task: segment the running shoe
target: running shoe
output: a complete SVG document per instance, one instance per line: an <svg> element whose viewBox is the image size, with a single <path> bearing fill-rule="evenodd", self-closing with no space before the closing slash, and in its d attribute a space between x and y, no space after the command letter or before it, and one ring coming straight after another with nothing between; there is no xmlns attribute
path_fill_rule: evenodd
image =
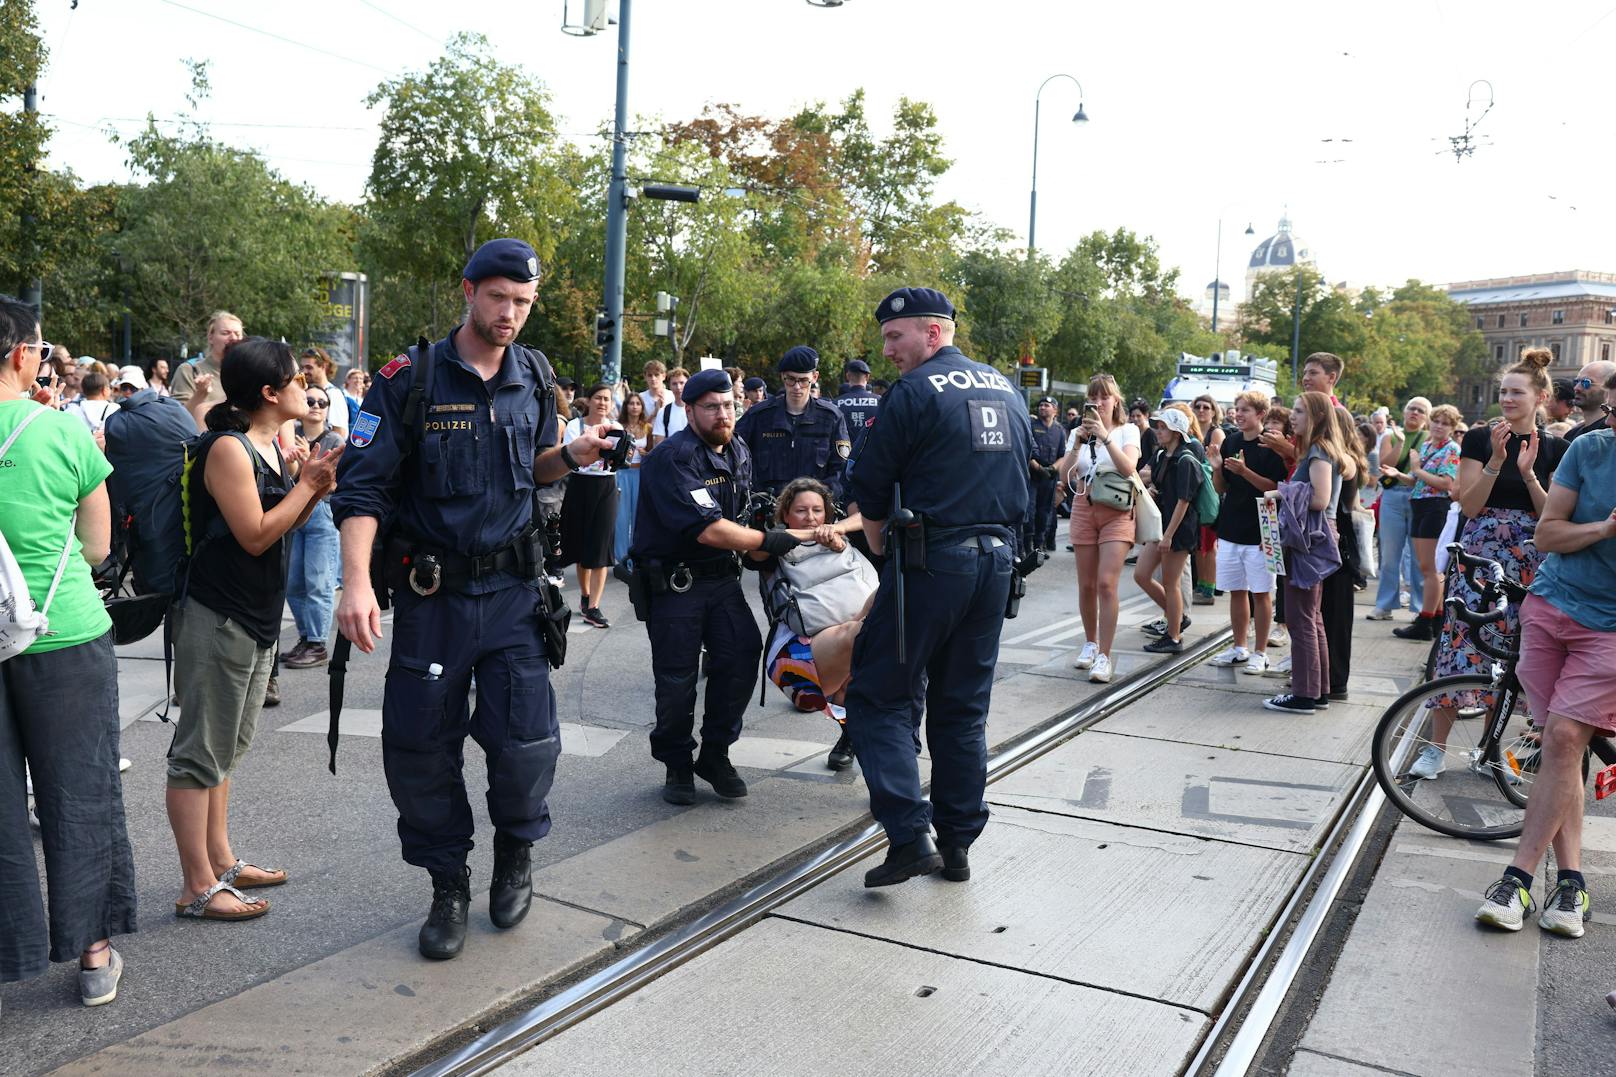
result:
<svg viewBox="0 0 1616 1077"><path fill-rule="evenodd" d="M1252 652L1241 668L1241 672L1248 675L1262 675L1268 668L1268 661L1265 654L1261 652Z"/></svg>
<svg viewBox="0 0 1616 1077"><path fill-rule="evenodd" d="M1268 709L1286 713L1303 714L1313 714L1316 710L1315 701L1310 698L1289 693L1285 693L1263 700L1263 706Z"/></svg>
<svg viewBox="0 0 1616 1077"><path fill-rule="evenodd" d="M1145 645L1141 648L1144 652L1155 654L1176 654L1183 651L1183 643L1179 640L1174 640L1164 635Z"/></svg>
<svg viewBox="0 0 1616 1077"><path fill-rule="evenodd" d="M1096 683L1109 683L1112 679L1113 673L1111 661L1107 655L1098 653L1089 672L1089 681Z"/></svg>
<svg viewBox="0 0 1616 1077"><path fill-rule="evenodd" d="M1142 625L1140 629L1144 634L1159 638L1167 636L1167 625L1164 619L1160 618ZM1181 633L1191 626L1191 619L1187 616L1183 616L1180 625Z"/></svg>
<svg viewBox="0 0 1616 1077"><path fill-rule="evenodd" d="M611 627L608 621L598 606L591 606L583 609L581 613L582 618L589 624L595 627L604 629Z"/></svg>
<svg viewBox="0 0 1616 1077"><path fill-rule="evenodd" d="M1250 658L1250 653L1245 647L1231 647L1213 656L1210 660L1211 665L1223 667L1238 665L1242 665L1248 662Z"/></svg>
<svg viewBox="0 0 1616 1077"><path fill-rule="evenodd" d="M1371 610L1366 616L1366 620L1377 621L1389 621L1393 619L1393 615L1392 611L1383 609L1377 607Z"/></svg>
<svg viewBox="0 0 1616 1077"><path fill-rule="evenodd" d="M1287 631L1283 625L1277 624L1271 627L1268 640L1269 645L1276 647L1283 647L1287 645L1289 641Z"/></svg>
<svg viewBox="0 0 1616 1077"><path fill-rule="evenodd" d="M1522 928L1526 914L1534 907L1530 892L1513 877L1506 875L1493 884L1486 892L1486 899L1475 914L1475 919L1490 926L1509 931L1518 931Z"/></svg>
<svg viewBox="0 0 1616 1077"><path fill-rule="evenodd" d="M1580 938L1584 933L1583 923L1591 918L1591 904L1588 892L1578 887L1573 881L1566 879L1559 883L1545 905L1538 923L1542 929L1567 938Z"/></svg>
<svg viewBox="0 0 1616 1077"><path fill-rule="evenodd" d="M1408 771L1409 776L1417 779L1428 780L1434 779L1443 771L1445 764L1445 750L1431 743L1421 748L1415 761Z"/></svg>
<svg viewBox="0 0 1616 1077"><path fill-rule="evenodd" d="M1086 641L1074 662L1074 669L1085 670L1092 668L1099 653L1097 646L1093 641Z"/></svg>

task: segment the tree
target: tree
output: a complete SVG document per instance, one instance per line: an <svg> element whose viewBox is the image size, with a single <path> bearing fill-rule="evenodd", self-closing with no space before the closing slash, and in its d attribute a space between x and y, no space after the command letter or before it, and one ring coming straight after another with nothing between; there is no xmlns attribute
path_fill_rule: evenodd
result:
<svg viewBox="0 0 1616 1077"><path fill-rule="evenodd" d="M1295 388L1288 375L1298 290L1301 294L1300 340L1298 363L1312 352L1329 352L1342 357L1348 364L1347 377L1351 376L1352 357L1360 355L1369 337L1367 320L1347 293L1329 286L1315 268L1303 265L1284 272L1265 273L1257 277L1250 297L1240 310L1244 347L1280 360L1282 390Z"/></svg>
<svg viewBox="0 0 1616 1077"><path fill-rule="evenodd" d="M1018 247L1008 251L987 249L972 250L960 257L950 277L959 284L963 347L975 358L1007 369L1015 366L1023 355L1030 355L1036 343L1053 335L1063 322L1063 307L1052 286L1050 265L1041 255L1030 256Z"/></svg>
<svg viewBox="0 0 1616 1077"><path fill-rule="evenodd" d="M40 40L31 0L6 0L0 4L0 100L7 104L0 112L0 206L14 207L16 212L7 212L0 227L0 271L10 289L20 291L22 283L42 275L48 263L48 246L22 231L21 218L25 215L40 216L43 198L36 169L49 133L37 114L21 110L21 98L27 88L36 83L46 61L46 51Z"/></svg>

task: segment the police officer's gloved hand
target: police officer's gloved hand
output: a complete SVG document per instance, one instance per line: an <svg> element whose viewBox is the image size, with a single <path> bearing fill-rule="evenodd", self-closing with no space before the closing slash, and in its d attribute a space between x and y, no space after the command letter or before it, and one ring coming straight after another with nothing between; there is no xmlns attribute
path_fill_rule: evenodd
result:
<svg viewBox="0 0 1616 1077"><path fill-rule="evenodd" d="M766 553L776 557L782 556L789 552L799 545L799 541L784 530L764 530L760 548Z"/></svg>

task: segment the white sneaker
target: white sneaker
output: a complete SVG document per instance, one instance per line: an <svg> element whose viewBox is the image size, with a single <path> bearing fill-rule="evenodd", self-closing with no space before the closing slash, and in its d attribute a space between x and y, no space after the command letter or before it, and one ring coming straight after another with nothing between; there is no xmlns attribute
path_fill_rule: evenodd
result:
<svg viewBox="0 0 1616 1077"><path fill-rule="evenodd" d="M1366 615L1366 619L1373 621L1389 621L1393 619L1393 611L1381 609L1377 607L1373 609Z"/></svg>
<svg viewBox="0 0 1616 1077"><path fill-rule="evenodd" d="M1262 675L1268 668L1268 662L1266 656L1263 652L1252 652L1241 669L1241 672L1248 675Z"/></svg>
<svg viewBox="0 0 1616 1077"><path fill-rule="evenodd" d="M1406 590L1400 590L1398 597L1399 608L1411 608L1410 592Z"/></svg>
<svg viewBox="0 0 1616 1077"><path fill-rule="evenodd" d="M1291 655L1286 655L1276 663L1270 665L1266 672L1270 675L1278 677L1287 677L1291 671Z"/></svg>
<svg viewBox="0 0 1616 1077"><path fill-rule="evenodd" d="M1445 765L1445 749L1429 743L1419 751L1416 761L1409 769L1408 773L1411 777L1427 780L1435 779L1443 770Z"/></svg>
<svg viewBox="0 0 1616 1077"><path fill-rule="evenodd" d="M1476 920L1507 931L1520 931L1525 917L1535 906L1529 892L1512 877L1504 876L1488 888L1485 900L1474 916Z"/></svg>
<svg viewBox="0 0 1616 1077"><path fill-rule="evenodd" d="M1089 682L1102 683L1109 683L1112 679L1112 668L1111 661L1106 654L1098 654L1094 660L1088 676Z"/></svg>
<svg viewBox="0 0 1616 1077"><path fill-rule="evenodd" d="M1094 666L1098 652L1097 644L1087 640L1074 662L1074 668L1081 670L1089 669Z"/></svg>
<svg viewBox="0 0 1616 1077"><path fill-rule="evenodd" d="M1287 632L1284 625L1277 625L1272 626L1269 634L1268 642L1270 646L1278 647L1282 647L1287 645L1289 641Z"/></svg>
<svg viewBox="0 0 1616 1077"><path fill-rule="evenodd" d="M1210 659L1210 665L1224 667L1247 663L1251 654L1243 647L1231 647L1217 654Z"/></svg>

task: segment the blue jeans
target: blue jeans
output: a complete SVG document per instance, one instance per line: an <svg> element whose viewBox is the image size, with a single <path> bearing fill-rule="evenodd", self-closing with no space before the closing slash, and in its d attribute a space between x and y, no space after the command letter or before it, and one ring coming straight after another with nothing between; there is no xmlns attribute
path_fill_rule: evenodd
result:
<svg viewBox="0 0 1616 1077"><path fill-rule="evenodd" d="M329 634L334 608L340 545L329 502L322 500L316 506L307 521L288 535L290 545L288 570L287 597L301 639L321 644L325 643Z"/></svg>
<svg viewBox="0 0 1616 1077"><path fill-rule="evenodd" d="M626 563L632 540L640 483L640 469L625 469L615 473L619 493L616 520L614 559L619 564Z"/></svg>
<svg viewBox="0 0 1616 1077"><path fill-rule="evenodd" d="M1387 611L1399 608L1398 594L1400 577L1407 580L1407 589L1410 595L1410 609L1417 611L1422 607L1423 581L1410 535L1411 524L1410 487L1400 485L1383 490L1380 499L1378 534L1379 550L1379 574L1375 608Z"/></svg>

